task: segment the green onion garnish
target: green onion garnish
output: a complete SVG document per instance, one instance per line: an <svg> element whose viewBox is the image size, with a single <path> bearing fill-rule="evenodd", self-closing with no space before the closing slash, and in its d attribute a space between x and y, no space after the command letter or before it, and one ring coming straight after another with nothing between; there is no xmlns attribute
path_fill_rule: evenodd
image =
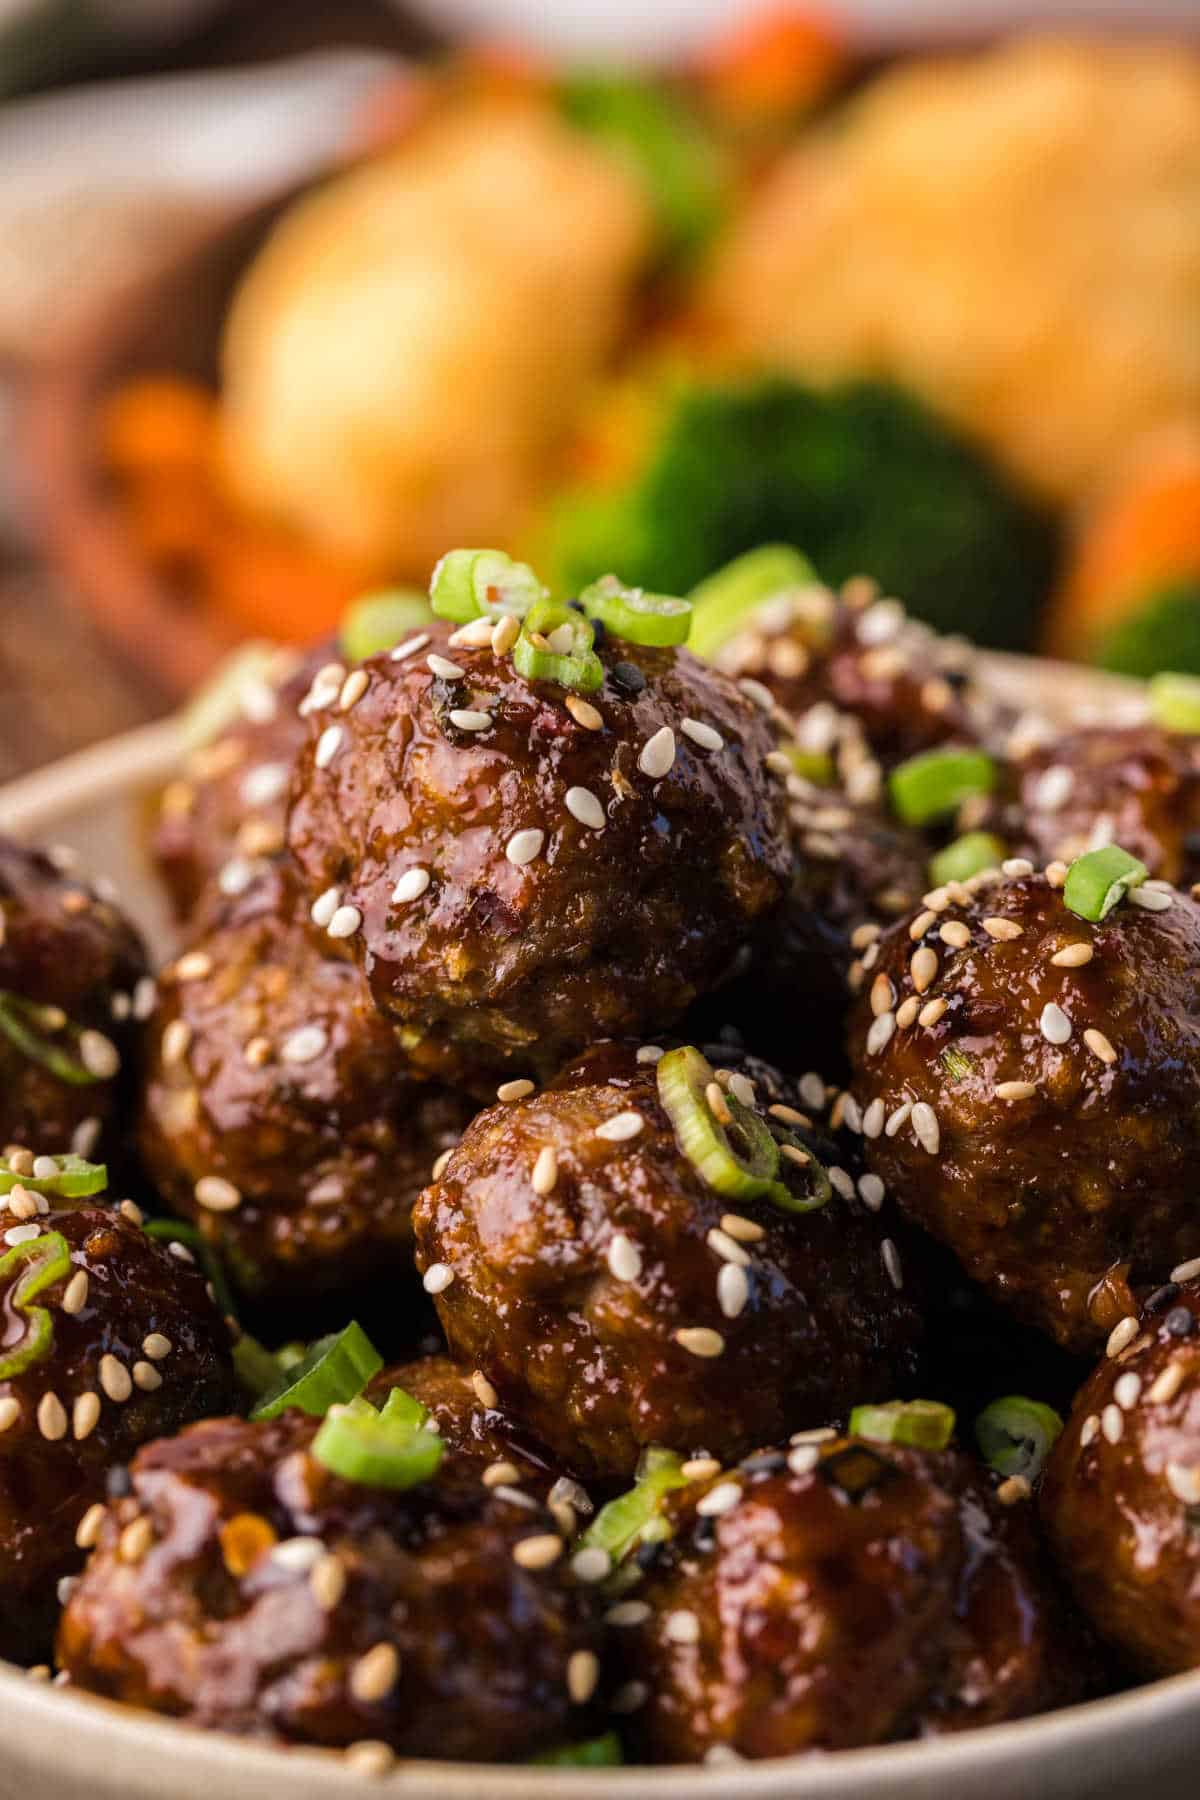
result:
<svg viewBox="0 0 1200 1800"><path fill-rule="evenodd" d="M889 778L889 789L894 810L903 823L920 826L952 814L964 800L977 795L990 793L995 785L996 769L993 758L983 751L968 749L934 749L916 755L894 769Z"/></svg>
<svg viewBox="0 0 1200 1800"><path fill-rule="evenodd" d="M975 1436L981 1455L991 1468L1003 1476L1018 1475L1032 1481L1040 1472L1051 1449L1063 1429L1063 1420L1052 1407L1022 1396L1008 1396L992 1402L975 1420Z"/></svg>
<svg viewBox="0 0 1200 1800"><path fill-rule="evenodd" d="M578 1549L598 1548L604 1550L613 1564L618 1563L642 1541L648 1529L658 1524L661 1503L667 1493L688 1483L682 1472L682 1459L672 1451L652 1446L640 1458L633 1488L604 1505L579 1540Z"/></svg>
<svg viewBox="0 0 1200 1800"><path fill-rule="evenodd" d="M0 1260L0 1284L10 1275L17 1278L5 1297L8 1312L25 1315L26 1327L23 1337L0 1354L0 1380L7 1380L50 1354L54 1337L53 1321L47 1308L29 1305L31 1301L48 1286L67 1275L72 1264L68 1242L61 1233L51 1232L13 1246Z"/></svg>
<svg viewBox="0 0 1200 1800"><path fill-rule="evenodd" d="M692 619L692 603L687 600L627 587L614 575L609 574L592 583L579 593L579 601L588 617L600 621L611 635L645 647L667 647L679 645L687 641Z"/></svg>
<svg viewBox="0 0 1200 1800"><path fill-rule="evenodd" d="M211 1285L220 1311L227 1316L236 1317L236 1305L222 1258L194 1224L173 1219L152 1219L144 1223L145 1234L158 1241L180 1243L193 1254Z"/></svg>
<svg viewBox="0 0 1200 1800"><path fill-rule="evenodd" d="M621 1742L616 1732L610 1731L604 1734L577 1744L558 1747L538 1753L531 1760L534 1765L570 1767L604 1767L621 1765L624 1759Z"/></svg>
<svg viewBox="0 0 1200 1800"><path fill-rule="evenodd" d="M789 589L813 585L817 578L811 564L796 548L783 544L764 544L741 555L707 577L690 592L693 614L690 646L697 656L710 659L751 621L751 616L762 604Z"/></svg>
<svg viewBox="0 0 1200 1800"><path fill-rule="evenodd" d="M794 743L779 745L780 750L788 759L797 775L818 786L832 786L836 779L836 769L832 756L826 752L807 751Z"/></svg>
<svg viewBox="0 0 1200 1800"><path fill-rule="evenodd" d="M333 1473L359 1485L405 1490L433 1477L441 1462L445 1447L439 1435L425 1428L429 1411L400 1389L393 1389L381 1413L360 1396L346 1404L335 1405L327 1414L312 1444L312 1455Z"/></svg>
<svg viewBox="0 0 1200 1800"><path fill-rule="evenodd" d="M849 1426L850 1434L874 1441L894 1443L932 1450L943 1450L952 1438L955 1426L955 1413L951 1408L941 1403L918 1399L855 1407L851 1412Z"/></svg>
<svg viewBox="0 0 1200 1800"><path fill-rule="evenodd" d="M9 991L0 990L0 1031L24 1056L44 1067L59 1080L74 1086L94 1085L102 1078L92 1073L78 1056L58 1044L51 1042L49 1034L67 1033L68 1041L77 1044L82 1034L81 1028L63 1017L56 1009L41 1006Z"/></svg>
<svg viewBox="0 0 1200 1800"><path fill-rule="evenodd" d="M993 834L983 831L972 831L960 837L930 858L928 869L930 884L936 888L955 881L965 882L975 875L992 868L998 868L1007 853L1005 845Z"/></svg>
<svg viewBox="0 0 1200 1800"><path fill-rule="evenodd" d="M258 1339L243 1331L233 1346L232 1355L235 1373L242 1388L255 1400L276 1389L284 1378L284 1371L278 1355L270 1351Z"/></svg>
<svg viewBox="0 0 1200 1800"><path fill-rule="evenodd" d="M1146 866L1118 846L1108 846L1085 853L1070 865L1063 888L1064 904L1078 916L1092 922L1100 922L1119 904L1129 890L1141 884L1149 876Z"/></svg>
<svg viewBox="0 0 1200 1800"><path fill-rule="evenodd" d="M339 631L339 648L347 661L360 662L392 648L411 632L428 624L433 614L428 597L416 589L396 588L366 595L352 604L343 616Z"/></svg>
<svg viewBox="0 0 1200 1800"><path fill-rule="evenodd" d="M536 602L546 597L547 590L530 567L494 550L456 549L443 556L433 571L429 593L431 609L439 617L461 624L481 616L498 619L507 613L522 619Z"/></svg>
<svg viewBox="0 0 1200 1800"><path fill-rule="evenodd" d="M672 1124L678 1146L706 1184L719 1194L743 1200L765 1198L785 1211L800 1213L816 1210L827 1202L832 1190L822 1165L805 1149L808 1163L788 1166L811 1177L811 1192L801 1196L779 1179L780 1157L778 1142L759 1115L717 1084L713 1069L693 1045L666 1052L656 1066L658 1096Z"/></svg>
<svg viewBox="0 0 1200 1800"><path fill-rule="evenodd" d="M91 1163L80 1157L69 1154L53 1158L58 1166L57 1172L50 1176L17 1175L6 1162L0 1160L0 1195L8 1194L17 1184L42 1195L74 1199L88 1197L103 1191L107 1185L107 1165Z"/></svg>
<svg viewBox="0 0 1200 1800"><path fill-rule="evenodd" d="M1151 715L1155 722L1167 730L1190 734L1200 734L1200 678L1180 673L1164 672L1152 676L1148 684Z"/></svg>
<svg viewBox="0 0 1200 1800"><path fill-rule="evenodd" d="M592 625L583 614L558 602L542 599L527 612L512 652L513 667L526 679L547 681L574 692L593 692L601 686L604 678L603 668L593 648L594 634Z"/></svg>
<svg viewBox="0 0 1200 1800"><path fill-rule="evenodd" d="M295 1408L314 1416L324 1416L332 1405L346 1403L355 1398L383 1365L383 1359L358 1324L352 1321L340 1332L331 1334L315 1342L302 1360L286 1372L276 1386L261 1397L250 1414L252 1420L274 1418L288 1408Z"/></svg>

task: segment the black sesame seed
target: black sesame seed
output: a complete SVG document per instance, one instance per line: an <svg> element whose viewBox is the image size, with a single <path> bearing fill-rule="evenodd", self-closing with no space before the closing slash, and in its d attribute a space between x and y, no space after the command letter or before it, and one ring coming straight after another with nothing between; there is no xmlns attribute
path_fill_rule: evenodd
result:
<svg viewBox="0 0 1200 1800"><path fill-rule="evenodd" d="M644 1573L649 1571L657 1565L665 1550L665 1544L661 1539L641 1544L636 1551L634 1559L637 1565Z"/></svg>
<svg viewBox="0 0 1200 1800"><path fill-rule="evenodd" d="M1173 1335L1179 1337L1185 1337L1191 1334L1195 1328L1195 1319L1191 1311L1186 1306L1180 1306L1172 1309L1167 1315L1165 1321L1166 1329Z"/></svg>
<svg viewBox="0 0 1200 1800"><path fill-rule="evenodd" d="M133 1492L133 1484L127 1467L123 1465L114 1465L106 1472L105 1485L108 1498L115 1500L126 1497Z"/></svg>
<svg viewBox="0 0 1200 1800"><path fill-rule="evenodd" d="M1156 1314L1171 1305L1178 1297L1180 1290L1179 1284L1172 1282L1168 1282L1153 1292L1146 1300L1144 1304L1144 1311L1149 1314Z"/></svg>
<svg viewBox="0 0 1200 1800"><path fill-rule="evenodd" d="M635 664L623 661L615 665L610 673L611 680L618 689L628 694L639 694L647 685L646 678Z"/></svg>
<svg viewBox="0 0 1200 1800"><path fill-rule="evenodd" d="M716 1530L715 1521L709 1517L702 1517L697 1519L692 1534L692 1541L695 1548L701 1551L706 1551L712 1548L716 1541Z"/></svg>

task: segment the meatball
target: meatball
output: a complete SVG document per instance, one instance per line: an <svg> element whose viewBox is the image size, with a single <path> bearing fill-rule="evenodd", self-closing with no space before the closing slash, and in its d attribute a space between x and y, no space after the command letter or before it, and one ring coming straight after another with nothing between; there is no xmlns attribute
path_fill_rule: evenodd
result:
<svg viewBox="0 0 1200 1800"><path fill-rule="evenodd" d="M1152 725L1082 729L1037 750L1019 767L1019 829L1033 858L1068 860L1098 846L1116 842L1145 863L1152 876L1186 886L1200 879L1200 738L1167 732Z"/></svg>
<svg viewBox="0 0 1200 1800"><path fill-rule="evenodd" d="M142 1016L154 999L143 946L136 931L114 904L72 873L66 856L55 859L0 838L0 1143L24 1145L46 1153L114 1153L118 1147L135 1015Z"/></svg>
<svg viewBox="0 0 1200 1800"><path fill-rule="evenodd" d="M56 1583L80 1566L92 1508L105 1494L106 1473L150 1439L235 1402L228 1328L209 1298L201 1272L148 1237L133 1218L96 1204L55 1206L6 1232L0 1271L8 1327L0 1372L0 1622L0 1654L29 1661L47 1648L56 1608ZM10 1218L26 1190L14 1188L3 1204Z"/></svg>
<svg viewBox="0 0 1200 1800"><path fill-rule="evenodd" d="M523 680L507 657L450 643L441 624L360 669L362 688L352 706L314 711L311 741L300 757L288 834L309 892L362 960L379 1009L399 1027L406 1050L426 1072L464 1080L509 1067L545 1076L595 1037L664 1029L727 970L743 937L781 899L788 862L783 796L764 763L773 742L768 720L727 679L684 651L647 649L608 637L600 646L604 685L586 702L549 682Z"/></svg>
<svg viewBox="0 0 1200 1800"><path fill-rule="evenodd" d="M1200 1540L1196 1528L1200 1486L1200 1267L1180 1269L1187 1281L1167 1284L1148 1300L1139 1319L1119 1324L1109 1346L1110 1352L1080 1389L1073 1411L1049 1461L1040 1496L1042 1518L1055 1552L1080 1604L1101 1634L1144 1676L1165 1675L1200 1666Z"/></svg>
<svg viewBox="0 0 1200 1800"><path fill-rule="evenodd" d="M849 1022L853 1091L864 1116L881 1126L866 1137L867 1158L903 1211L953 1250L966 1270L1011 1310L1081 1355L1093 1350L1131 1303L1130 1284L1155 1283L1176 1262L1200 1250L1194 1175L1200 1141L1200 906L1166 887L1137 889L1100 923L1089 923L1064 905L1061 867L1035 874L1028 863L1010 862L1000 871L927 895L932 905L882 938L873 975Z"/></svg>
<svg viewBox="0 0 1200 1800"><path fill-rule="evenodd" d="M336 954L337 945L290 918L287 891L271 880L225 908L225 917L162 973L159 1006L151 1028L140 1122L140 1147L150 1174L172 1210L195 1221L227 1260L234 1282L254 1297L272 1301L352 1286L367 1277L411 1268L411 1207L438 1156L458 1138L473 1109L452 1092L412 1080L392 1027L377 1013L358 965Z"/></svg>
<svg viewBox="0 0 1200 1800"><path fill-rule="evenodd" d="M858 1199L850 1175L836 1168L837 1190L824 1208L799 1217L762 1198L737 1202L709 1187L680 1147L658 1094L655 1069L628 1046L598 1046L541 1092L494 1106L480 1114L414 1210L418 1259L454 1355L493 1382L503 1406L537 1433L565 1465L581 1475L629 1475L643 1447L655 1444L729 1457L795 1427L822 1423L854 1402L896 1389L911 1365L919 1318L893 1243ZM793 1139L779 1176L797 1196L812 1182L811 1134L757 1108L756 1115ZM727 1076L732 1092L752 1097L746 1075Z"/></svg>
<svg viewBox="0 0 1200 1800"><path fill-rule="evenodd" d="M302 659L292 651L281 651L265 672L249 673L239 684L240 717L189 755L179 776L167 784L158 798L151 838L151 851L178 918L188 920L206 896L236 895L246 890L264 866L282 850L287 797L293 762L307 735L306 708L311 693L319 698L330 686L335 700L345 671L329 661L328 646L319 646Z"/></svg>
<svg viewBox="0 0 1200 1800"><path fill-rule="evenodd" d="M267 1423L214 1418L142 1451L131 1467L132 1493L110 1506L93 1556L64 1613L57 1650L74 1685L206 1726L340 1748L371 1741L407 1755L492 1760L519 1758L586 1725L596 1666L588 1601L570 1574L551 1516L484 1487L475 1461L447 1456L436 1477L404 1491L359 1485L332 1474L312 1452L319 1421L292 1410Z"/></svg>
<svg viewBox="0 0 1200 1800"><path fill-rule="evenodd" d="M638 1706L631 1721L642 1751L657 1761L697 1761L729 1750L748 1758L860 1746L920 1735L935 1735L1023 1716L1081 1697L1081 1661L1038 1556L1026 1507L999 1505L986 1478L959 1452L927 1452L837 1436L830 1430L786 1450L756 1454L741 1467L672 1494L666 1510L674 1531L637 1590L636 1623L621 1634Z"/></svg>

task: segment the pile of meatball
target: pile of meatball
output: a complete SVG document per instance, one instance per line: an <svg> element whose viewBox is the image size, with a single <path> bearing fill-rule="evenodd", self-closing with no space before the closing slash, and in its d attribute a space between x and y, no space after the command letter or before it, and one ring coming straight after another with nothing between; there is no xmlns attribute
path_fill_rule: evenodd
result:
<svg viewBox="0 0 1200 1800"><path fill-rule="evenodd" d="M177 952L153 973L134 926L58 852L0 849L0 1284L0 1650L40 1677L209 1727L334 1750L368 1774L401 1757L721 1763L940 1735L1035 1713L1200 1662L1200 915L1200 740L1143 720L1075 725L1065 737L995 698L962 644L938 641L865 581L776 598L714 661L597 632L602 681L587 694L516 672L509 629L435 621L360 663L325 645L246 690L243 710L162 793L152 847L180 919ZM397 1484L339 1472L320 1453L326 1419L297 1405L257 1417L252 1355L361 1321L382 1360L364 1401L409 1395L442 1446L434 1473ZM1069 1414L1053 1448L1021 1472L976 1453L973 1414L1016 1388ZM989 779L919 823L896 807L895 773L944 750L980 753ZM1066 904L1070 865L1105 843L1126 848L1147 871L1091 920ZM957 1410L957 1437L878 1428L922 1399ZM987 831L996 861L945 879L947 847ZM717 1159L698 1152L666 1073L688 1068L687 1115Z"/></svg>

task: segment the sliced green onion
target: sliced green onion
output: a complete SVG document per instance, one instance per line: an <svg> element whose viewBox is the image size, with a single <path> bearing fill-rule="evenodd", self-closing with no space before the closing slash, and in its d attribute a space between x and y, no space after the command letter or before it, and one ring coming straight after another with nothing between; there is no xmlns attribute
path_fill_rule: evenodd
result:
<svg viewBox="0 0 1200 1800"><path fill-rule="evenodd" d="M613 1564L618 1563L645 1539L652 1526L666 1523L659 1518L660 1506L666 1494L687 1484L687 1479L682 1473L682 1459L673 1452L652 1446L641 1457L633 1488L604 1505L579 1540L578 1549L599 1548L606 1552Z"/></svg>
<svg viewBox="0 0 1200 1800"><path fill-rule="evenodd" d="M227 1316L236 1317L236 1305L222 1259L196 1225L172 1219L153 1219L145 1222L144 1227L146 1234L157 1241L181 1243L192 1252L212 1287L219 1310Z"/></svg>
<svg viewBox="0 0 1200 1800"><path fill-rule="evenodd" d="M1157 724L1168 730L1191 734L1200 734L1200 677L1179 673L1163 672L1152 676L1148 684L1151 716Z"/></svg>
<svg viewBox="0 0 1200 1800"><path fill-rule="evenodd" d="M932 887L939 887L954 881L965 882L975 875L992 868L998 868L1007 854L1006 847L998 837L985 831L974 831L961 836L932 857L927 866Z"/></svg>
<svg viewBox="0 0 1200 1800"><path fill-rule="evenodd" d="M1032 1482L1040 1472L1052 1447L1063 1429L1063 1419L1052 1407L1022 1396L1008 1396L992 1402L975 1420L975 1436L981 1455L991 1468L1005 1477L1019 1475Z"/></svg>
<svg viewBox="0 0 1200 1800"><path fill-rule="evenodd" d="M720 1095L725 1118L718 1118L708 1095L716 1074L695 1046L685 1046L665 1053L656 1066L658 1097L669 1117L680 1150L709 1187L726 1196L743 1200L763 1198L789 1212L809 1212L825 1204L832 1192L821 1164L806 1150L814 1182L813 1194L800 1197L779 1179L780 1155L778 1144L764 1121L726 1089Z"/></svg>
<svg viewBox="0 0 1200 1800"><path fill-rule="evenodd" d="M539 1753L531 1759L534 1765L569 1767L604 1767L621 1765L624 1760L621 1742L616 1732L610 1731L604 1734L577 1744L553 1748Z"/></svg>
<svg viewBox="0 0 1200 1800"><path fill-rule="evenodd" d="M344 1404L356 1397L383 1365L383 1360L360 1326L353 1321L340 1332L331 1334L315 1342L305 1357L285 1374L279 1384L260 1398L250 1415L252 1420L271 1419L292 1407L314 1416L324 1416L333 1404Z"/></svg>
<svg viewBox="0 0 1200 1800"><path fill-rule="evenodd" d="M750 623L752 614L766 602L789 589L810 586L818 579L809 561L796 548L783 544L766 544L742 554L701 581L690 593L693 611L690 645L695 654L708 660Z"/></svg>
<svg viewBox="0 0 1200 1800"><path fill-rule="evenodd" d="M270 1351L257 1339L247 1333L242 1333L233 1346L232 1355L235 1373L242 1388L255 1400L277 1388L284 1377L284 1371L278 1355Z"/></svg>
<svg viewBox="0 0 1200 1800"><path fill-rule="evenodd" d="M186 753L201 749L243 717L243 703L248 691L269 685L280 655L279 647L263 640L254 640L241 645L220 663L214 672L194 694L179 717L181 744Z"/></svg>
<svg viewBox="0 0 1200 1800"><path fill-rule="evenodd" d="M445 554L434 569L429 590L432 610L439 617L461 624L481 616L498 619L507 613L522 619L536 602L546 597L547 590L531 568L496 550L457 549Z"/></svg>
<svg viewBox="0 0 1200 1800"><path fill-rule="evenodd" d="M102 1078L92 1073L78 1056L72 1055L60 1045L50 1042L47 1032L67 1032L71 1041L78 1043L82 1029L62 1017L55 1008L41 1006L9 991L0 990L0 1030L23 1055L44 1067L59 1080L74 1086L93 1086Z"/></svg>
<svg viewBox="0 0 1200 1800"><path fill-rule="evenodd" d="M1063 888L1064 905L1078 916L1092 922L1100 922L1123 900L1127 892L1146 880L1149 872L1145 865L1118 846L1108 846L1085 853L1070 865Z"/></svg>
<svg viewBox="0 0 1200 1800"><path fill-rule="evenodd" d="M832 786L837 776L833 758L829 753L803 750L798 744L784 744L779 747L788 759L797 775L819 786Z"/></svg>
<svg viewBox="0 0 1200 1800"><path fill-rule="evenodd" d="M948 1075L953 1082L964 1080L972 1074L974 1065L972 1059L964 1053L952 1047L948 1047L942 1051L940 1059Z"/></svg>
<svg viewBox="0 0 1200 1800"><path fill-rule="evenodd" d="M945 1449L952 1438L955 1426L955 1413L951 1408L941 1403L918 1399L855 1407L851 1412L849 1426L850 1434L878 1442L887 1442L933 1450Z"/></svg>
<svg viewBox="0 0 1200 1800"><path fill-rule="evenodd" d="M593 649L594 631L588 619L578 611L553 600L539 600L527 613L512 652L513 667L527 680L544 680L575 692L593 692L601 686L604 678L603 667Z"/></svg>
<svg viewBox="0 0 1200 1800"><path fill-rule="evenodd" d="M964 800L977 795L990 793L995 785L996 771L994 759L983 751L967 749L934 749L916 755L894 769L889 778L889 788L893 807L898 817L907 824L920 826L952 814Z"/></svg>
<svg viewBox="0 0 1200 1800"><path fill-rule="evenodd" d="M327 1414L312 1444L312 1453L330 1472L356 1484L396 1490L405 1490L433 1477L441 1462L445 1447L439 1435L425 1428L429 1411L406 1395L409 1406L392 1405L399 1390L394 1388L382 1415L360 1396L346 1405L336 1405Z"/></svg>
<svg viewBox="0 0 1200 1800"><path fill-rule="evenodd" d="M58 1165L57 1174L42 1177L19 1175L12 1170L7 1162L0 1160L0 1195L8 1194L17 1184L39 1194L66 1198L83 1198L102 1192L107 1186L107 1165L91 1163L71 1153L53 1159Z"/></svg>
<svg viewBox="0 0 1200 1800"><path fill-rule="evenodd" d="M396 588L364 596L352 604L343 616L339 631L339 648L347 661L360 662L392 648L411 632L428 624L433 615L428 597L417 589Z"/></svg>
<svg viewBox="0 0 1200 1800"><path fill-rule="evenodd" d="M669 647L684 643L688 638L693 612L691 601L625 586L615 575L609 574L585 587L577 598L589 618L599 620L611 635L645 647Z"/></svg>
<svg viewBox="0 0 1200 1800"><path fill-rule="evenodd" d="M33 1306L29 1303L47 1287L67 1275L72 1264L68 1243L61 1233L51 1232L13 1246L0 1260L0 1284L8 1277L17 1277L5 1297L9 1311L26 1316L26 1329L23 1338L0 1353L0 1380L7 1380L46 1357L52 1349L54 1336L53 1320L47 1308Z"/></svg>

